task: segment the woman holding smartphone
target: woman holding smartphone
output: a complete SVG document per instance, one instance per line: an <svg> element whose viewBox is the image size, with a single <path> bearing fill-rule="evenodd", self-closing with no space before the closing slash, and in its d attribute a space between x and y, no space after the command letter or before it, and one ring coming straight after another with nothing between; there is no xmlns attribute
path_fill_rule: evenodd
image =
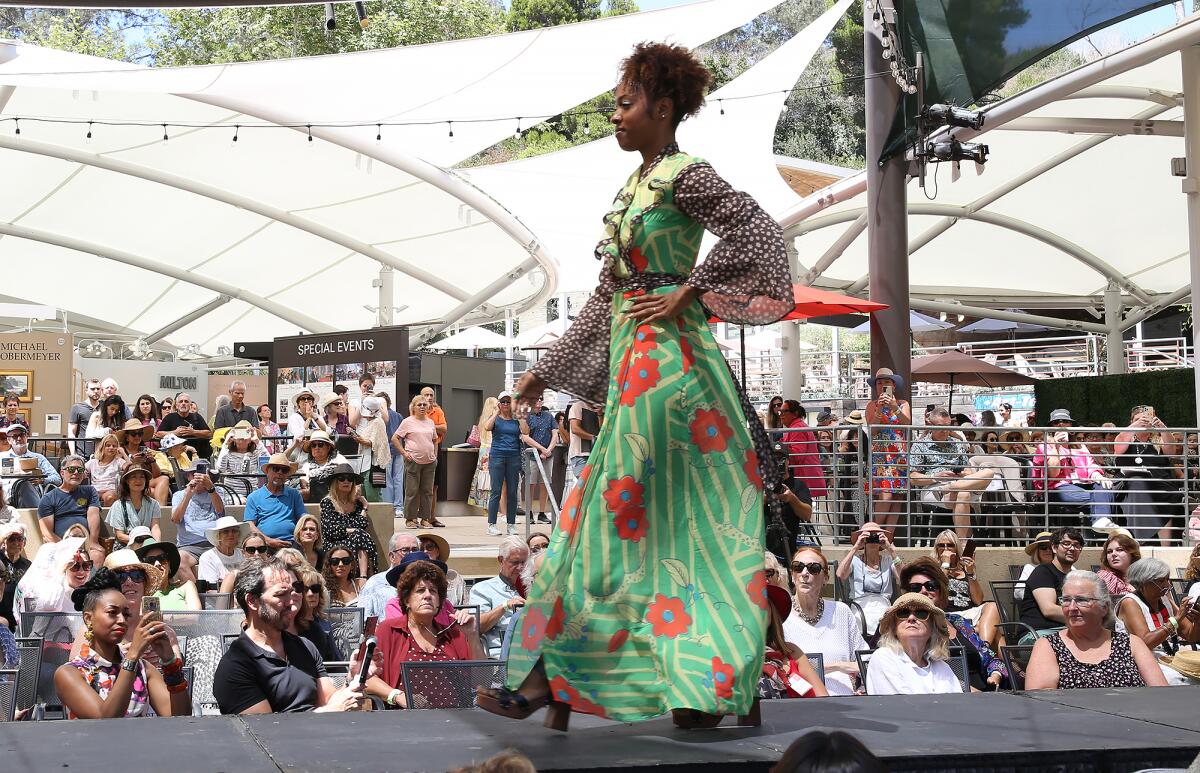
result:
<svg viewBox="0 0 1200 773"><path fill-rule="evenodd" d="M970 540L962 541L953 530L945 530L938 534L935 540L934 556L947 576L948 582L948 596L945 611L959 615L970 622L978 631L982 639L995 649L997 645L999 610L994 602L984 601L982 588L977 576L974 558L975 544Z"/></svg>
<svg viewBox="0 0 1200 773"><path fill-rule="evenodd" d="M871 476L864 483L864 490L875 498L874 510L878 523L885 528L898 525L906 481L905 466L905 430L899 428L912 424L911 408L908 402L896 396L904 386L903 379L888 368L880 368L874 376L868 380L875 394L875 399L867 403L865 423L872 428L871 439Z"/></svg>

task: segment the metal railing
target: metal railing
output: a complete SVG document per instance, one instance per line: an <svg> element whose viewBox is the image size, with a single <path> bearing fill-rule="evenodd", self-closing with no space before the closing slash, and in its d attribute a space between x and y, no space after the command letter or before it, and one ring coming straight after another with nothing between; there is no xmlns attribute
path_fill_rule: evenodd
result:
<svg viewBox="0 0 1200 773"><path fill-rule="evenodd" d="M1142 545L1193 545L1200 535L1200 459L1197 455L1200 429L1160 427L1147 434L1124 428L1049 428L886 426L841 425L772 431L778 454L786 454L790 473L808 489L813 505L812 524L823 540L844 544L855 529L868 519L895 527L898 545L928 545L945 528L986 545L1024 545L1038 532L1066 525L1077 526L1090 542L1100 542L1112 528L1127 528ZM1065 445L1059 433L1067 431Z"/></svg>

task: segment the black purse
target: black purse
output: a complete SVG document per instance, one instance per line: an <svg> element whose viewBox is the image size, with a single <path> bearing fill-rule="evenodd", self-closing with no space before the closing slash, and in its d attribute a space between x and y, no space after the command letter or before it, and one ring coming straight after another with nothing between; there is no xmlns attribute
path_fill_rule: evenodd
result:
<svg viewBox="0 0 1200 773"><path fill-rule="evenodd" d="M368 473L368 479L371 485L378 489L385 488L387 484L386 472L383 467L376 465L372 465Z"/></svg>

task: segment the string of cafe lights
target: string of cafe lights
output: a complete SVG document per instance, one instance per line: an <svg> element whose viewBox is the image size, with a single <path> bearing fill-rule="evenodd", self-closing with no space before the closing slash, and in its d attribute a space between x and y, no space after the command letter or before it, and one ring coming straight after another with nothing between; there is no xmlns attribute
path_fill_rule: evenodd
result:
<svg viewBox="0 0 1200 773"><path fill-rule="evenodd" d="M285 129L304 132L308 142L313 142L313 129L334 129L375 128L377 141L382 141L385 130L390 128L445 125L450 139L454 138L454 124L470 124L514 122L513 138L519 138L523 132L549 120L611 113L611 105L592 108L580 108L547 115L414 120L404 121L374 121L294 122L274 123L259 121L217 122L207 123L180 121L67 118L29 115L21 116L0 116L0 124L11 124L15 135L22 135L22 126L41 124L86 126L85 140L91 141L100 127L158 128L162 130L162 141L169 141L172 130L210 130L221 129L232 132L232 142L237 142L242 130ZM721 116L726 114L726 103L770 97L784 97L781 113L788 112L787 99L798 93L831 89L851 83L864 82L873 78L895 77L896 61L892 59L892 72L880 72L807 86L713 99ZM590 135L590 127L585 123L582 130L584 135Z"/></svg>

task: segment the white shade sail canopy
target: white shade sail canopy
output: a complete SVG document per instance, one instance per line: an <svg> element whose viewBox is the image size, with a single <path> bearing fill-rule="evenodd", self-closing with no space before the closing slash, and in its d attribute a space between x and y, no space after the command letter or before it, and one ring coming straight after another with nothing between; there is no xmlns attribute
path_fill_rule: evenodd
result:
<svg viewBox="0 0 1200 773"><path fill-rule="evenodd" d="M496 319L506 310L520 312L544 300L555 289L557 264L542 240L507 208L446 167L491 146L517 128L510 116L550 117L611 88L618 62L638 40L659 39L694 47L745 23L779 0L712 0L687 6L554 28L438 44L333 56L199 67L153 69L0 41L0 118L22 119L0 123L0 167L8 184L0 187L0 260L21 270L20 297L147 333L167 328L202 306L213 307L169 333L168 340L215 350L218 344L312 331L362 328L374 324L378 294L370 285L383 265L396 269L396 324ZM559 197L553 190L525 193L526 198ZM388 122L414 122L422 125L377 127Z"/></svg>
<svg viewBox="0 0 1200 773"><path fill-rule="evenodd" d="M427 345L427 348L441 351L483 348L503 348L509 345L508 338L479 326L466 329L451 335L432 344Z"/></svg>
<svg viewBox="0 0 1200 773"><path fill-rule="evenodd" d="M464 177L510 207L560 260L560 289L570 291L590 290L595 287L600 264L592 256L601 235L602 217L640 159L621 150L614 139L609 137L569 149L529 159L463 170ZM701 155L736 188L750 193L770 215L778 216L800 201L778 172L773 151L774 130L787 95L852 1L839 0L830 9L742 75L707 96L707 104L698 115L681 123L677 135L682 151ZM555 197L522 195L523 191L565 191L570 194Z"/></svg>
<svg viewBox="0 0 1200 773"><path fill-rule="evenodd" d="M983 133L955 130L957 139L988 144L991 154L982 175L966 162L954 180L950 163L931 168L923 192L914 178L908 186L910 275L913 308L949 312L948 303L984 307L1013 318L1012 309L1101 308L1110 283L1121 291L1125 326L1186 296L1189 279L1187 212L1179 178L1171 175L1171 158L1184 156L1181 48L1200 43L1200 16L1193 16L1150 39L1076 69L987 108ZM794 241L811 285L859 293L867 286L865 172L816 192L780 220ZM1087 329L1105 331L1098 323L1083 323Z"/></svg>

